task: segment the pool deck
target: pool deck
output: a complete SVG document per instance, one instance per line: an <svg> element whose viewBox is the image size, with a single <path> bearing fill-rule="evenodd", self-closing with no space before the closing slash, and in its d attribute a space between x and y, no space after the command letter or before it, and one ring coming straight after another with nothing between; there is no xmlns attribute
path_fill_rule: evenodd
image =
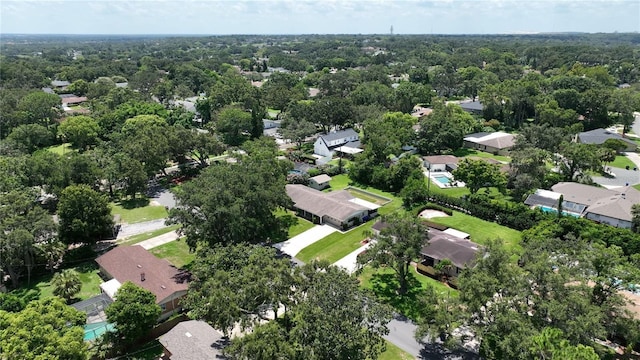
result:
<svg viewBox="0 0 640 360"><path fill-rule="evenodd" d="M427 177L436 185L440 188L464 187L465 187L464 182L459 181L455 181L452 174L448 172L430 172L425 170L423 173ZM437 179L439 178L445 178L449 179L449 182L445 184Z"/></svg>

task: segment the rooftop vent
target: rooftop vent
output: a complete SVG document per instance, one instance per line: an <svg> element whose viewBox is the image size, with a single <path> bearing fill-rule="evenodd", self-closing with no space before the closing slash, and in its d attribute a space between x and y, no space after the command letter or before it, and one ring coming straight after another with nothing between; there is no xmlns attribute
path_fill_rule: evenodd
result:
<svg viewBox="0 0 640 360"><path fill-rule="evenodd" d="M145 273L143 272L141 273L140 274L141 281L145 281Z"/></svg>

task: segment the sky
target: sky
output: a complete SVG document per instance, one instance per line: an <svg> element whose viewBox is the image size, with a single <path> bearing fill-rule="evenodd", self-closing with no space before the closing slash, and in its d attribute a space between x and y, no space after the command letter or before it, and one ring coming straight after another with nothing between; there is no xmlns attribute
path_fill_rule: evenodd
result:
<svg viewBox="0 0 640 360"><path fill-rule="evenodd" d="M549 32L640 32L640 0L390 0L333 0L317 1L295 0L49 0L0 0L0 34L18 33L23 34L208 34L213 35L236 34L389 34L392 26L394 34L515 34Z"/></svg>

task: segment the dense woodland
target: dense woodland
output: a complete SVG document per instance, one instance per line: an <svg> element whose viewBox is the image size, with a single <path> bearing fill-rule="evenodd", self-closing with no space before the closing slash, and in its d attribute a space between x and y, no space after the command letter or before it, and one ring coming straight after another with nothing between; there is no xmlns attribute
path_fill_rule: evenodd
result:
<svg viewBox="0 0 640 360"><path fill-rule="evenodd" d="M571 217L549 216L521 204L530 192L567 180L593 185L591 177L616 158L621 144L596 147L570 141L579 132L618 124L628 133L640 106L640 36L636 34L553 34L518 36L389 36L382 35L173 37L3 36L0 42L0 286L9 293L0 294L0 358L99 358L127 351L153 324L158 312L148 295L126 286L109 315L117 324L117 332L90 347L82 341L82 317L63 304L73 300L74 274L63 269L96 257L94 244L113 237L114 223L109 203L144 199L151 184L181 180L172 190L180 206L170 210L168 223L177 224L196 260L189 266L194 278L185 304L192 318L203 319L227 333L237 322L254 333L232 341L227 351L232 359L375 359L385 350L386 326L395 310L352 277L321 261L294 268L267 245L285 240L295 217L276 215L291 206L284 184L307 181L289 171L309 157L309 138L317 133L352 127L360 132L364 151L351 159L311 169L316 173L347 174L351 183L384 191L403 200L403 204L385 219L393 224L361 261L373 267L395 269L398 298L413 296L420 304L417 314L407 314L419 324L418 339L438 340L444 349L464 349L470 333L481 344L474 351L486 359L581 359L616 358L599 340L614 340L629 354L640 345L640 318L629 313L620 291L640 282L640 206L636 211L633 230L619 229ZM445 296L431 287L417 294L410 291L409 270L424 241L425 225L413 214L426 206L454 209L524 232L517 249L506 248L501 239L491 239L474 267L460 274L456 296ZM470 194L462 196L435 193L427 187L419 156L401 156L409 144L421 155L454 154L462 147L464 134L499 130L518 133L508 173L482 160L465 160L453 175L467 183ZM21 296L20 287L45 273L55 273L59 298L37 299ZM290 140L288 149L280 149L272 137L263 136L263 119L282 120L276 137ZM483 116L469 114L451 100L476 99L484 104ZM61 93L87 98L79 106L62 105ZM286 309L274 321L257 325L268 310ZM127 303L150 303L146 310L129 316ZM433 108L432 114L418 118L411 115L416 105ZM25 331L41 326L50 331L25 337ZM139 315L138 327L126 326L124 320ZM52 87L53 80L69 82L67 87Z"/></svg>

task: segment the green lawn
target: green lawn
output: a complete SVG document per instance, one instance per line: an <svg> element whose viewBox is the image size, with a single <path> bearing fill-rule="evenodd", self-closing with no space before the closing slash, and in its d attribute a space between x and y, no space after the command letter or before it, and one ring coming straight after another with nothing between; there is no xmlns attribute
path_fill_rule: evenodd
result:
<svg viewBox="0 0 640 360"><path fill-rule="evenodd" d="M634 188L638 190L640 190L640 184L635 184L637 185L633 185Z"/></svg>
<svg viewBox="0 0 640 360"><path fill-rule="evenodd" d="M152 253L156 256L160 258L166 259L172 264L178 268L182 268L190 264L195 258L195 253L189 251L189 248L184 239L178 239L178 240L170 242L149 250Z"/></svg>
<svg viewBox="0 0 640 360"><path fill-rule="evenodd" d="M98 268L96 263L93 261L81 264L72 268L79 272L82 285L81 290L76 297L79 300L85 300L94 296L100 294L100 290L99 285L103 282L98 275ZM28 300L41 298L41 299L53 297L53 288L50 283L53 274L48 274L32 280L30 284L26 284L26 278L23 279L23 285L14 291L19 295Z"/></svg>
<svg viewBox="0 0 640 360"><path fill-rule="evenodd" d="M511 157L499 155L494 155L490 153L475 150L466 148L461 148L457 150L452 154L458 157L471 157L488 158L497 160L505 163L509 163L511 161Z"/></svg>
<svg viewBox="0 0 640 360"><path fill-rule="evenodd" d="M498 224L480 219L454 210L453 216L433 218L429 220L470 234L471 240L480 244L485 244L490 239L501 238L505 243L506 249L518 251L520 247L521 236L520 232Z"/></svg>
<svg viewBox="0 0 640 360"><path fill-rule="evenodd" d="M428 286L433 286L439 294L455 297L460 296L457 291L429 277L419 274L415 270L410 273L409 278L409 288L407 293L401 296L397 294L398 284L394 270L387 268L375 269L368 266L363 269L359 277L362 288L371 289L378 299L390 305L396 310L402 314L412 319L420 319L420 297L424 289Z"/></svg>
<svg viewBox="0 0 640 360"><path fill-rule="evenodd" d="M606 164L606 166L625 169L626 166L629 166L630 170L631 169L638 166L635 163L630 160L625 156L621 155L617 155L615 160L613 162Z"/></svg>
<svg viewBox="0 0 640 360"><path fill-rule="evenodd" d="M181 226L177 224L170 226L153 231L135 235L127 238L120 242L119 241L119 245L133 245L152 238L165 234L171 231L177 230Z"/></svg>
<svg viewBox="0 0 640 360"><path fill-rule="evenodd" d="M149 205L148 199L138 199L134 200L125 200L115 203L111 203L112 213L115 215L120 215L121 221L129 224L153 220L166 218L168 215L167 211L164 206Z"/></svg>
<svg viewBox="0 0 640 360"><path fill-rule="evenodd" d="M76 150L72 148L70 143L64 143L64 144L52 146L47 148L48 151L55 153L59 155L63 155L71 152L76 151Z"/></svg>
<svg viewBox="0 0 640 360"><path fill-rule="evenodd" d="M386 340L386 349L378 358L378 360L411 360L415 359L415 358L390 342Z"/></svg>
<svg viewBox="0 0 640 360"><path fill-rule="evenodd" d="M276 216L280 218L280 217L289 216L290 220L296 222L292 225L290 225L288 232L288 237L289 239L313 227L314 225L313 223L303 218L297 216L293 211L282 209L278 209L275 213Z"/></svg>

